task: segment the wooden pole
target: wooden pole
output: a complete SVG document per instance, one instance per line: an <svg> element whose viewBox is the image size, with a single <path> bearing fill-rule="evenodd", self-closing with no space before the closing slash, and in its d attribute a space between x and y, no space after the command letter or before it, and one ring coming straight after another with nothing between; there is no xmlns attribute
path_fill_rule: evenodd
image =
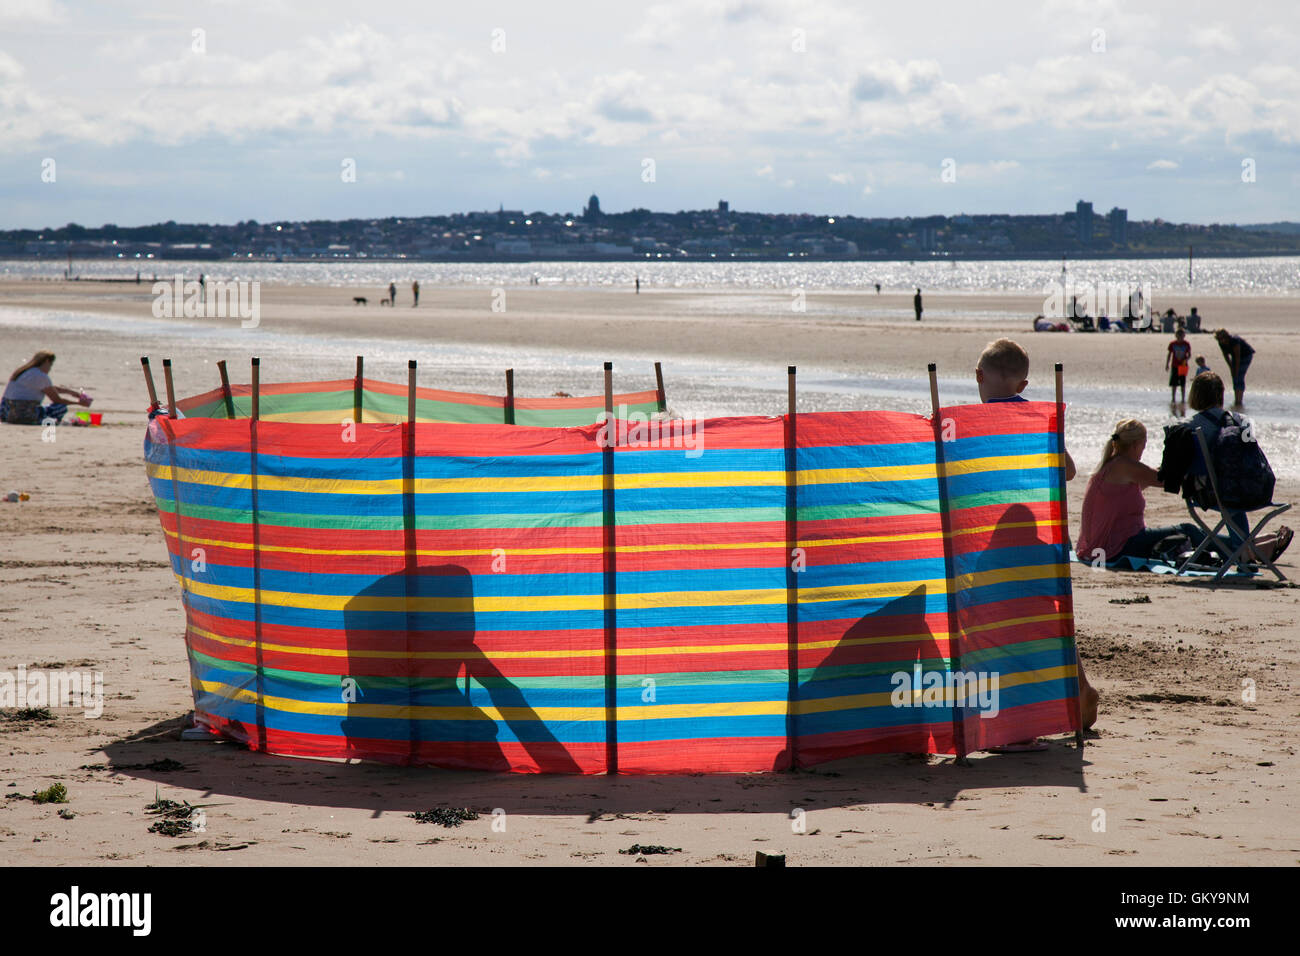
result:
<svg viewBox="0 0 1300 956"><path fill-rule="evenodd" d="M955 591L956 574L952 548L952 525L948 494L945 448L937 379L937 365L929 362L928 368L937 469L941 526L942 530L946 585L946 604L949 638L949 657L951 670L955 674L962 671L961 630ZM960 765L968 764L964 730L965 702L959 705L954 695L952 706L952 728L956 762Z"/></svg>
<svg viewBox="0 0 1300 956"><path fill-rule="evenodd" d="M171 362L170 358L165 358L163 363L165 384L168 408L168 418L176 419L176 413Z"/></svg>
<svg viewBox="0 0 1300 956"><path fill-rule="evenodd" d="M796 551L798 547L797 497L797 421L796 366L787 366L787 390L788 408L785 426L785 487L786 537L785 560L787 627L787 715L786 722L787 744L791 769L797 769L799 685L798 585L796 567Z"/></svg>
<svg viewBox="0 0 1300 956"><path fill-rule="evenodd" d="M254 356L251 360L251 418L255 421L260 418L260 358Z"/></svg>
<svg viewBox="0 0 1300 956"><path fill-rule="evenodd" d="M263 610L261 606L262 590L260 543L259 423L260 419L260 357L251 357L251 407L249 431L250 465L250 526L252 541L253 598L256 694L255 715L259 750L266 750L265 679L265 665L263 639Z"/></svg>
<svg viewBox="0 0 1300 956"><path fill-rule="evenodd" d="M403 596L404 600L407 701L408 707L408 754L412 761L417 753L420 734L415 704L417 691L416 664L412 651L412 636L417 628L413 600L419 584L418 574L414 490L417 375L417 361L408 359L408 388L407 419L403 437L403 529L404 551ZM466 668L466 694L468 700L469 686L468 662Z"/></svg>
<svg viewBox="0 0 1300 956"><path fill-rule="evenodd" d="M602 450L603 484L604 627L605 655L605 710L606 772L611 775L618 774L617 727L617 577L614 481L614 447L617 441L613 412L612 362L604 364L605 415L607 440Z"/></svg>
<svg viewBox="0 0 1300 956"><path fill-rule="evenodd" d="M664 412L667 410L666 401L666 396L663 377L661 362L657 361L654 364L656 380L658 407L659 412Z"/></svg>
<svg viewBox="0 0 1300 956"><path fill-rule="evenodd" d="M1064 441L1065 421L1065 407L1063 393L1063 363L1055 363L1056 404L1057 414L1058 492L1059 496L1061 532L1066 563L1068 568L1068 556L1071 546L1068 523L1065 465L1066 450ZM1077 681L1080 725L1076 735L1076 744L1081 753L1085 745L1085 739L1083 731L1083 704L1082 679ZM1070 634L1075 647L1077 669L1082 672L1082 665L1074 632L1071 596L1071 612L1068 625Z"/></svg>
<svg viewBox="0 0 1300 956"><path fill-rule="evenodd" d="M235 418L232 393L229 381L227 369L225 360L220 360L217 364L221 381L227 419L231 419Z"/></svg>
<svg viewBox="0 0 1300 956"><path fill-rule="evenodd" d="M513 368L508 368L505 373L506 385L506 392L504 412L504 422L511 425L515 424L515 411L514 404L515 398Z"/></svg>
<svg viewBox="0 0 1300 956"><path fill-rule="evenodd" d="M353 419L354 423L360 423L362 418L363 408L363 356L356 356L356 372L354 384Z"/></svg>
<svg viewBox="0 0 1300 956"><path fill-rule="evenodd" d="M150 412L159 405L157 394L150 367L148 357L145 356L140 359L147 389L150 401Z"/></svg>
<svg viewBox="0 0 1300 956"><path fill-rule="evenodd" d="M408 361L408 413L407 418L409 423L413 425L416 420L416 393L417 361L412 359Z"/></svg>

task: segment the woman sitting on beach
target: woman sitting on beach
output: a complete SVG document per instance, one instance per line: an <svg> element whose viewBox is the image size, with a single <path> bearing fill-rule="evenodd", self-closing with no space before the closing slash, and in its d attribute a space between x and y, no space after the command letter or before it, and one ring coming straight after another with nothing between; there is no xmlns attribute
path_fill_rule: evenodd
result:
<svg viewBox="0 0 1300 956"><path fill-rule="evenodd" d="M1148 529L1144 522L1145 502L1141 489L1162 484L1156 471L1141 462L1148 434L1140 421L1129 419L1119 422L1103 449L1101 463L1089 480L1082 508L1082 527L1077 543L1077 554L1084 560L1108 563L1122 556L1144 559L1162 556L1159 544L1176 535L1179 546L1184 536L1195 547L1205 535L1191 522Z"/></svg>
<svg viewBox="0 0 1300 956"><path fill-rule="evenodd" d="M66 413L69 403L89 407L92 400L80 391L54 385L49 376L55 357L54 353L39 350L31 359L13 372L0 399L0 421L15 424L39 425L48 420L60 421ZM50 405L41 406L42 398L50 399Z"/></svg>

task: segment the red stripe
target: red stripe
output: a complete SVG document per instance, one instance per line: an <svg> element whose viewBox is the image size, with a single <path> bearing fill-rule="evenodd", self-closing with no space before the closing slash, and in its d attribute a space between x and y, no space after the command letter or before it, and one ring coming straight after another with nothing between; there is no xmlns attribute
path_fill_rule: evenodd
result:
<svg viewBox="0 0 1300 956"><path fill-rule="evenodd" d="M572 743L544 742L524 744L509 741L491 742L408 742L310 734L279 730L267 727L265 734L265 752L299 756L362 759L407 766L433 766L446 768L535 773L604 773L605 743ZM225 736L243 742L252 750L259 750L259 732L257 727L196 710L195 718Z"/></svg>
<svg viewBox="0 0 1300 956"><path fill-rule="evenodd" d="M952 430L959 439L1011 434L1039 433L1053 436L1057 430L1056 421L1056 406L1054 402L1014 402L1008 403L974 404L940 408L940 421L951 420Z"/></svg>
<svg viewBox="0 0 1300 956"><path fill-rule="evenodd" d="M912 414L872 411L868 428L863 412L837 412L805 413L798 415L798 448L896 444L934 441L933 429L928 418Z"/></svg>

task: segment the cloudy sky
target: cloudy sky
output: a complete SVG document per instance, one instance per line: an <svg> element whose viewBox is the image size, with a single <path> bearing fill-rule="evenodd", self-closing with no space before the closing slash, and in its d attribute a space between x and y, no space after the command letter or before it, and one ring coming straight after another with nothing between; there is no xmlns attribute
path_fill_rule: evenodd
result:
<svg viewBox="0 0 1300 956"><path fill-rule="evenodd" d="M489 208L577 212L593 190L607 210L703 208L725 197L735 209L877 215L1063 211L1080 198L1128 208L1131 217L1197 222L1300 221L1300 23L1291 1L1249 4L1107 0L845 2L757 0L671 0L645 3L214 0L209 2L0 0L0 228L141 223L400 216ZM344 182L345 160L355 162L355 182ZM1254 182L1243 182L1243 160L1253 169Z"/></svg>

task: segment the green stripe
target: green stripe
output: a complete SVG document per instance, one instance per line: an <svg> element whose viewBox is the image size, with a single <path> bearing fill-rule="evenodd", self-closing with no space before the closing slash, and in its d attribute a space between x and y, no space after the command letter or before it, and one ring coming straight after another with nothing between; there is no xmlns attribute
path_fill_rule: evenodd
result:
<svg viewBox="0 0 1300 956"><path fill-rule="evenodd" d="M538 514L460 515L451 516L425 515L416 517L416 529L454 529L485 528L518 529L552 527L592 527L601 525L601 515L597 513L546 513ZM336 529L398 530L404 528L402 515L389 516L306 514L258 511L259 525L301 528ZM251 524L251 511L187 503L183 504L185 516L237 524ZM175 512L172 500L154 497L159 511Z"/></svg>
<svg viewBox="0 0 1300 956"><path fill-rule="evenodd" d="M354 671L344 675L263 667L265 675L290 682L318 687L339 688L343 677L354 677L362 689L404 690L414 682L422 689L456 691L463 686L459 678L374 676ZM783 669L676 673L643 672L655 678L656 688L708 685L786 683L786 673ZM549 689L599 690L604 687L604 675L530 676L510 679L500 676L473 676L471 680L487 689L515 690ZM256 673L256 664L220 658L197 651L191 651L195 660L215 669L252 675ZM641 672L620 674L619 686L625 689L643 689ZM350 662L364 667L364 658ZM311 655L312 649L304 648L302 654Z"/></svg>
<svg viewBox="0 0 1300 956"><path fill-rule="evenodd" d="M324 392L298 392L260 395L259 412L262 416L287 415L333 410L350 418L353 407L354 393L352 389ZM504 422L504 407L441 399L416 398L416 417L446 422L500 424ZM540 427L569 427L590 425L598 421L603 411L602 406L543 409L516 409L516 425ZM363 393L363 410L405 420L408 410L408 397L403 394L393 394L366 389ZM220 398L197 406L185 413L188 418L226 419L225 398ZM235 418L251 417L251 396L233 396ZM627 406L627 411L650 416L658 411L657 401Z"/></svg>

